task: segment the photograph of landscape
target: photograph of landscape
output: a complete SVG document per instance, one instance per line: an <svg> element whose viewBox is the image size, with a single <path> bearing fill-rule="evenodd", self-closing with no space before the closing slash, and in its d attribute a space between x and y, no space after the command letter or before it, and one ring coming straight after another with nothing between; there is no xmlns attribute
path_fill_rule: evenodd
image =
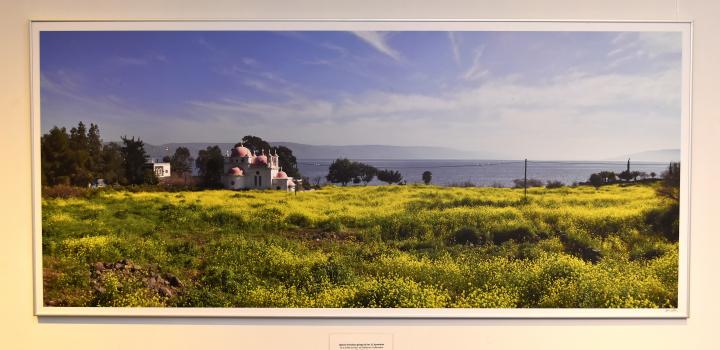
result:
<svg viewBox="0 0 720 350"><path fill-rule="evenodd" d="M39 151L42 306L49 307L310 308L585 309L678 309L681 214L682 125L683 35L678 31L296 31L246 30L238 31L54 30L39 33Z"/></svg>

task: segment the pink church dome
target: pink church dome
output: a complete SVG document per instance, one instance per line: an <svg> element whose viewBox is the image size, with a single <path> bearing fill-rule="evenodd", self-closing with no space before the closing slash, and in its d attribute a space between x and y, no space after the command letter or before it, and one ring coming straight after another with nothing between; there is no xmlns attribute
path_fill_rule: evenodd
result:
<svg viewBox="0 0 720 350"><path fill-rule="evenodd" d="M284 171L280 171L276 174L276 178L279 178L283 179L288 177L286 173Z"/></svg>
<svg viewBox="0 0 720 350"><path fill-rule="evenodd" d="M255 156L254 164L259 165L267 165L268 163L268 158L264 154L256 157Z"/></svg>
<svg viewBox="0 0 720 350"><path fill-rule="evenodd" d="M247 148L243 146L239 146L232 149L231 157L247 157L251 155L251 151Z"/></svg>
<svg viewBox="0 0 720 350"><path fill-rule="evenodd" d="M243 170L238 167L234 167L230 169L229 168L228 174L237 176L241 176L245 174L244 173Z"/></svg>

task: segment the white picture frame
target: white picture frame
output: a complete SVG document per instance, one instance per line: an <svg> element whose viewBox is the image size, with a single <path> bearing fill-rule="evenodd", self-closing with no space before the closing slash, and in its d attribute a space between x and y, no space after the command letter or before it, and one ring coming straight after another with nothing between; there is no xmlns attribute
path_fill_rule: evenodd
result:
<svg viewBox="0 0 720 350"><path fill-rule="evenodd" d="M691 98L692 76L692 21L624 21L476 20L252 20L118 21L83 21L35 20L30 22L30 45L32 172L34 303L34 315L43 317L56 316L170 317L316 318L494 318L505 319L528 318L651 318L674 319L688 317L690 216L691 176ZM40 103L40 65L39 38L42 31L125 31L177 30L207 31L262 30L462 30L502 31L679 31L683 39L682 47L681 150L682 173L681 179L678 296L678 307L673 309L344 309L268 308L120 308L98 307L50 307L43 304L42 233L40 159L41 114Z"/></svg>

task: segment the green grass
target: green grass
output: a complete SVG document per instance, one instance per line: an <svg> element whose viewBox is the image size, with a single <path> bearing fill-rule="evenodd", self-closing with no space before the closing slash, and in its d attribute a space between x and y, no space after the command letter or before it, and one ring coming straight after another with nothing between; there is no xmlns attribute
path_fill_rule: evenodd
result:
<svg viewBox="0 0 720 350"><path fill-rule="evenodd" d="M521 190L496 188L453 188L411 185L405 186L331 187L294 195L277 191L130 192L105 190L86 197L43 199L43 238L44 298L49 305L79 306L260 307L375 307L576 308L675 307L677 303L678 244L652 218L676 207L657 196L651 185L591 187L530 188L525 202ZM150 287L151 276L177 276L182 284L173 288L170 296ZM134 272L111 270L95 273L95 263L114 263L124 259L132 260L137 268Z"/></svg>

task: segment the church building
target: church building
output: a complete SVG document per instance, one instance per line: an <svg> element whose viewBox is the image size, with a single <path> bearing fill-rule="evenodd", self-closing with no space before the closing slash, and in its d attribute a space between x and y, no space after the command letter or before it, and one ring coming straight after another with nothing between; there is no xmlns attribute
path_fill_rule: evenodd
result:
<svg viewBox="0 0 720 350"><path fill-rule="evenodd" d="M258 155L242 145L232 149L229 155L225 158L224 169L224 174L222 177L222 182L225 188L238 190L241 189L272 189L288 191L295 191L295 184L292 177L288 177L286 173L279 167L279 157L277 153L266 155L264 150Z"/></svg>

